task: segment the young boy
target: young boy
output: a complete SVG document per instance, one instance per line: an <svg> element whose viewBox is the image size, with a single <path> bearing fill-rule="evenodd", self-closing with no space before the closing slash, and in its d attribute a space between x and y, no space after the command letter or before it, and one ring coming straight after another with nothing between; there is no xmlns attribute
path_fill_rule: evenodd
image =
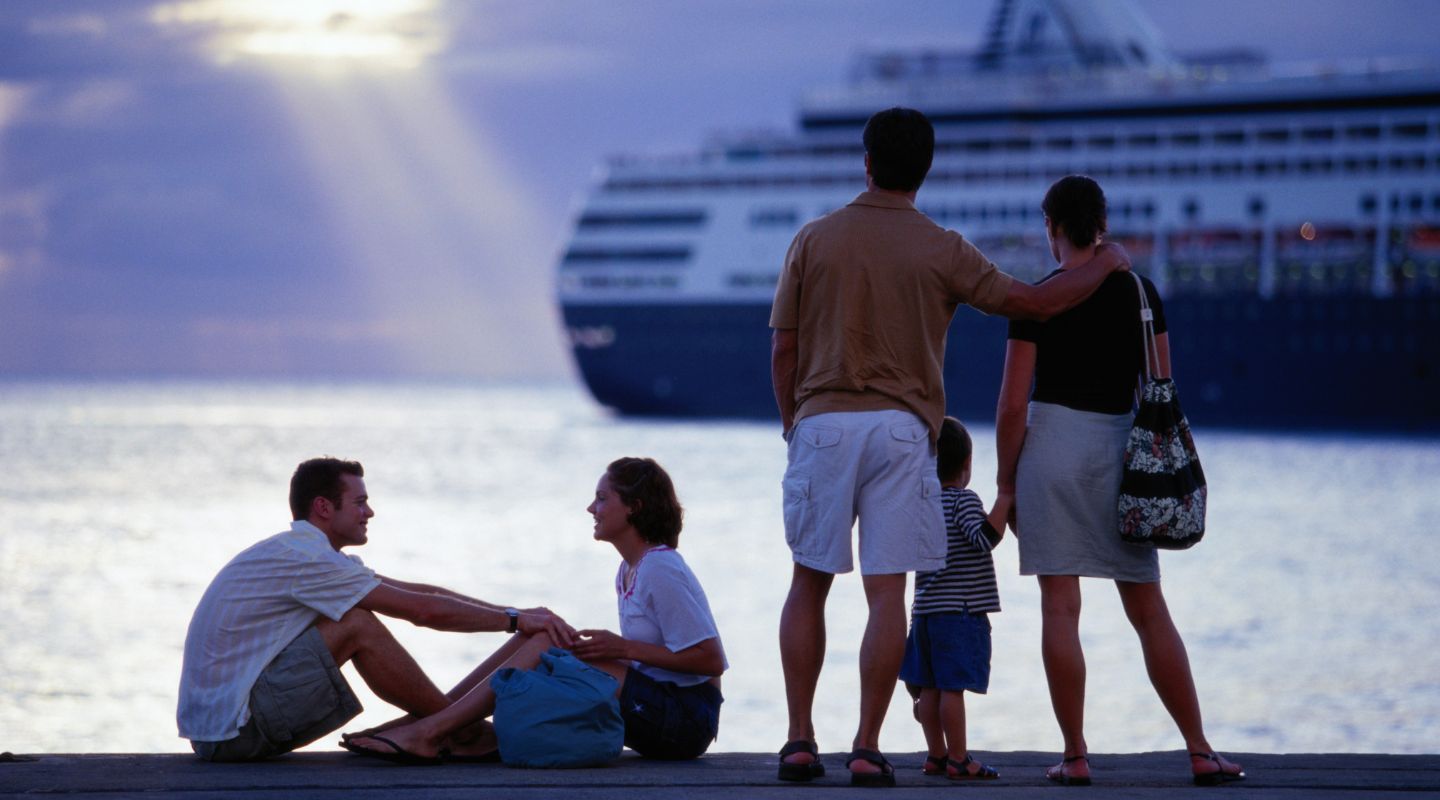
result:
<svg viewBox="0 0 1440 800"><path fill-rule="evenodd" d="M973 760L967 750L964 690L984 694L988 688L991 648L991 629L987 614L1000 611L994 566L990 551L1000 542L1014 497L1002 496L988 515L976 493L965 488L970 481L972 444L968 433L958 419L944 418L937 444L937 464L947 525L947 552L945 566L936 572L917 573L911 626L900 676L907 685L920 688L915 707L929 750L922 772L928 775L944 775L955 781L995 779L999 774L992 768Z"/></svg>

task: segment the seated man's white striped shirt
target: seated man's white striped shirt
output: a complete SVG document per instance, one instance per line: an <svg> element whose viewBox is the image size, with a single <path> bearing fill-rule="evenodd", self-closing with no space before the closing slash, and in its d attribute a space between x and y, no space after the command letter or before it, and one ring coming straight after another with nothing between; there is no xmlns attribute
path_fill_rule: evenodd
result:
<svg viewBox="0 0 1440 800"><path fill-rule="evenodd" d="M278 653L322 616L337 621L382 582L357 556L346 556L333 548L324 533L306 521L294 521L291 529L259 542L236 556L215 577L196 608L186 638L177 712L179 736L196 741L224 741L235 737L249 718L249 692L262 671Z"/></svg>

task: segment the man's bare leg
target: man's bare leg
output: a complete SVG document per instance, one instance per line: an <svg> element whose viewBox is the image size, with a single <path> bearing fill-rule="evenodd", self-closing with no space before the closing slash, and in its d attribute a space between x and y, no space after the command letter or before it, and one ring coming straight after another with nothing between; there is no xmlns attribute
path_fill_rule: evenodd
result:
<svg viewBox="0 0 1440 800"><path fill-rule="evenodd" d="M477 680L465 695L437 712L403 725L385 729L384 736L404 751L418 756L435 757L453 738L457 744L464 740L463 733L476 730L475 725L494 713L496 697L486 680ZM541 654L553 645L548 635L541 633L531 636L516 634L507 646L519 639L519 644L511 648L511 655L495 668L508 667L530 669L539 664ZM370 737L352 736L349 741L360 748L389 753L394 748ZM456 754L481 754L489 751L478 749L471 753L468 746L466 750L455 750ZM484 743L463 742L479 749Z"/></svg>
<svg viewBox="0 0 1440 800"><path fill-rule="evenodd" d="M859 656L860 682L860 720L853 747L879 750L879 736L897 681L904 653L906 626L905 594L907 573L862 576L862 581L869 608L867 624ZM862 759L852 763L852 772L878 772L881 768Z"/></svg>
<svg viewBox="0 0 1440 800"><path fill-rule="evenodd" d="M794 564L792 583L781 616L779 638L789 720L788 740L816 741L812 718L813 702L826 650L825 606L834 575ZM806 764L814 760L808 752L799 752L786 757L786 763Z"/></svg>
<svg viewBox="0 0 1440 800"><path fill-rule="evenodd" d="M352 660L365 683L380 699L402 709L412 716L419 717L435 713L449 705L450 701L423 671L415 660L394 637L385 625L369 610L353 608L337 622L322 617L314 624L338 666Z"/></svg>

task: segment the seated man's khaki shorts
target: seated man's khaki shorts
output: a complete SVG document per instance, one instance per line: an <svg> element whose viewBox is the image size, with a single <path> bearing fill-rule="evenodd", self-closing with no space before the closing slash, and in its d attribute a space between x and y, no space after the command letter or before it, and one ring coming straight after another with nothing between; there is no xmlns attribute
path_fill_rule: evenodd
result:
<svg viewBox="0 0 1440 800"><path fill-rule="evenodd" d="M262 672L251 691L249 699L250 718L235 738L219 742L192 742L192 749L204 760L217 762L255 761L282 754L303 746L339 728L358 714L362 707L335 662L318 630L312 626L290 643Z"/></svg>

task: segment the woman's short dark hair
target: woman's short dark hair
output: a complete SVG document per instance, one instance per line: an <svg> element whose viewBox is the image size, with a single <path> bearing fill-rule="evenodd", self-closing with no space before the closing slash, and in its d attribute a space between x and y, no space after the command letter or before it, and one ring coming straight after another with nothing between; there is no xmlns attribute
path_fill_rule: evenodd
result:
<svg viewBox="0 0 1440 800"><path fill-rule="evenodd" d="M964 426L957 418L947 416L943 419L937 443L937 474L942 483L955 480L960 476L971 457L973 447L971 438Z"/></svg>
<svg viewBox="0 0 1440 800"><path fill-rule="evenodd" d="M646 542L676 547L683 522L683 510L676 495L672 481L664 469L652 459L627 457L615 460L607 466L606 474L610 487L631 510L628 520Z"/></svg>
<svg viewBox="0 0 1440 800"><path fill-rule="evenodd" d="M935 142L934 128L926 116L918 110L900 107L894 107L875 113L867 122L862 135L862 139L866 153L869 157L870 173L876 186L885 190L908 192L918 190L932 166Z"/></svg>
<svg viewBox="0 0 1440 800"><path fill-rule="evenodd" d="M359 462L343 460L331 457L324 457L307 460L298 465L290 481L289 502L293 520L303 520L307 518L315 497L325 497L337 508L341 505L344 486L342 475L364 476L363 466Z"/></svg>
<svg viewBox="0 0 1440 800"><path fill-rule="evenodd" d="M1107 210L1105 196L1098 183L1085 175L1069 175L1055 182L1047 192L1042 203L1042 210L1047 218L1064 232L1065 237L1075 246L1082 248L1094 244L1107 229Z"/></svg>

